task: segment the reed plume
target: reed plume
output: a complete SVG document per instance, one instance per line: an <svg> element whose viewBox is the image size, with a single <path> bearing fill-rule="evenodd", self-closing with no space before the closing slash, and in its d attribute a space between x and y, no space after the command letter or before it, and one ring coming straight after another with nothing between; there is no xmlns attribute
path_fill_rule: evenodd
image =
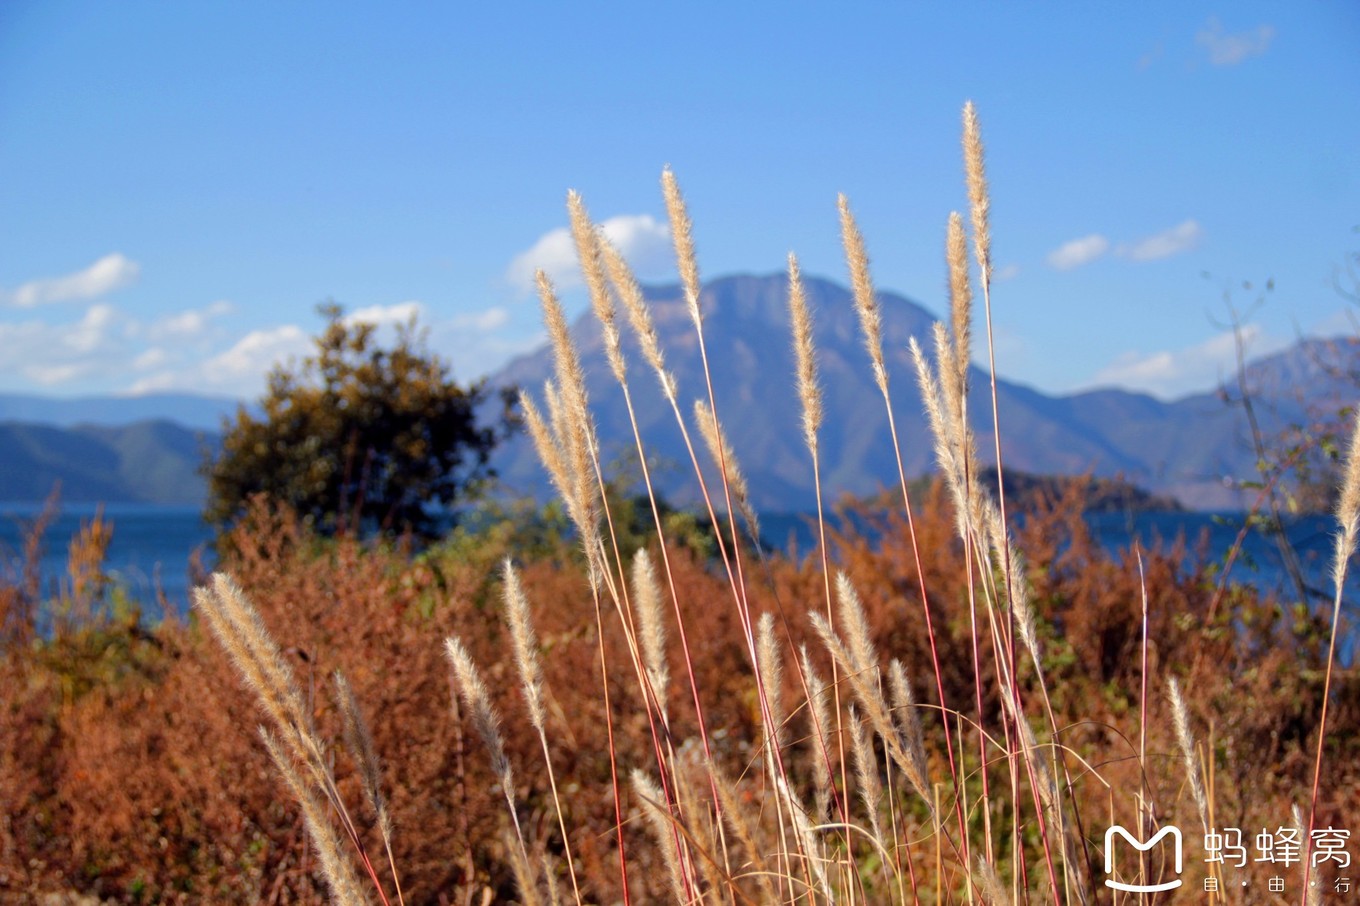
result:
<svg viewBox="0 0 1360 906"><path fill-rule="evenodd" d="M668 167L663 170L662 181L663 193L679 270L690 316L696 327L701 326L702 316L699 300L700 296L700 283L692 233L692 224L680 188L672 170Z"/></svg>
<svg viewBox="0 0 1360 906"><path fill-rule="evenodd" d="M985 171L985 158L979 121L974 104L970 101L965 104L963 116L963 149L968 193L970 201L975 257L981 273L984 286L990 282L991 268L990 198Z"/></svg>
<svg viewBox="0 0 1360 906"><path fill-rule="evenodd" d="M677 903L688 903L691 899L687 894L688 884L681 866L681 856L675 830L672 825L672 818L662 805L665 799L659 787L644 771L634 768L630 776L632 785L656 842L661 850L670 880L672 896Z"/></svg>
<svg viewBox="0 0 1360 906"><path fill-rule="evenodd" d="M665 718L669 673L666 658L666 636L665 621L661 603L661 593L651 558L645 549L640 549L634 556L632 571L633 599L636 603L640 627L640 640L649 681L659 712Z"/></svg>
<svg viewBox="0 0 1360 906"><path fill-rule="evenodd" d="M856 778L862 803L877 847L883 848L886 840L877 808L883 797L883 789L878 774L878 764L871 744L866 735L863 721L852 703L849 709L848 723Z"/></svg>
<svg viewBox="0 0 1360 906"><path fill-rule="evenodd" d="M309 837L315 846L322 865L322 871L331 890L334 901L342 906L359 906L368 902L350 862L341 855L341 842L323 804L315 795L313 786L304 781L297 770L296 763L276 736L261 726L260 735L269 755L293 796L301 806Z"/></svg>
<svg viewBox="0 0 1360 906"><path fill-rule="evenodd" d="M1196 754L1195 745L1189 722L1188 712L1177 680L1173 677L1169 682L1169 696L1173 711L1173 724L1178 744L1182 754L1183 764L1192 795L1206 833L1209 829L1209 809L1198 758Z"/></svg>
<svg viewBox="0 0 1360 906"><path fill-rule="evenodd" d="M591 221L579 194L573 191L567 195L571 230L595 315L600 325L607 360L617 380L626 386L626 369L616 317L615 307L609 292L601 238L598 229Z"/></svg>
<svg viewBox="0 0 1360 906"><path fill-rule="evenodd" d="M802 424L805 443L815 460L817 453L817 437L823 418L823 404L821 388L818 380L817 367L812 334L812 320L807 301L796 256L791 253L788 257L789 305L793 332L798 392L802 413Z"/></svg>
<svg viewBox="0 0 1360 906"><path fill-rule="evenodd" d="M1313 830L1316 826L1318 798L1321 784L1322 760L1327 728L1329 706L1345 581L1350 560L1356 551L1357 535L1360 530L1360 417L1357 416L1347 451L1344 475L1338 499L1337 518L1340 528L1336 541L1333 569L1334 593L1331 625L1317 736L1315 761L1304 855L1305 864L1310 864Z"/></svg>
<svg viewBox="0 0 1360 906"><path fill-rule="evenodd" d="M702 400L696 400L693 408L695 422L715 465L719 468L745 522L752 539L759 543L760 529L758 517L751 503L748 486L743 472L721 425L707 403Z"/></svg>
<svg viewBox="0 0 1360 906"><path fill-rule="evenodd" d="M365 797L376 818L399 901L405 902L392 846L393 830L390 810L381 786L381 768L370 729L362 714L351 686L340 671L334 674L337 703L341 712L345 739L358 768Z"/></svg>
<svg viewBox="0 0 1360 906"><path fill-rule="evenodd" d="M503 596L516 662L521 679L521 687L531 723L539 738L560 832L563 840L568 870L576 900L580 902L581 896L576 876L570 841L561 804L547 737L543 699L545 683L537 636L533 624L527 596L511 560L507 557L502 564ZM552 872L547 872L548 879L552 879Z"/></svg>
<svg viewBox="0 0 1360 906"><path fill-rule="evenodd" d="M881 314L869 271L868 255L863 238L851 211L847 197L843 193L837 197L841 224L842 241L849 267L855 306L877 386L886 398L888 394L888 377L882 346Z"/></svg>
<svg viewBox="0 0 1360 906"><path fill-rule="evenodd" d="M500 719L491 702L489 693L470 654L459 638L450 637L445 640L445 651L455 677L459 694L471 714L474 728L481 737L488 751L491 768L502 790L515 831L516 836L527 861L527 849L519 822L512 766L506 754L500 728Z"/></svg>

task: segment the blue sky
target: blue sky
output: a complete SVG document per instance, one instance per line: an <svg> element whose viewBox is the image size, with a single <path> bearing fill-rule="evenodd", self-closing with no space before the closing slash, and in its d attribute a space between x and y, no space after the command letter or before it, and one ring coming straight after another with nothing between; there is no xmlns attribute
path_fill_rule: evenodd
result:
<svg viewBox="0 0 1360 906"><path fill-rule="evenodd" d="M7 0L0 16L0 391L64 395L173 389L254 396L271 362L306 352L318 302L332 297L358 316L391 321L416 310L461 380L488 373L541 338L537 306L525 283L535 263L554 273L573 307L585 307L561 238L566 190L576 188L648 280L672 277L658 177L671 164L690 202L703 275L777 272L792 249L806 272L845 281L835 210L836 193L847 192L868 241L877 283L941 311L945 218L965 203L958 146L960 108L971 98L981 114L993 192L998 371L1053 393L1111 384L1171 396L1212 386L1231 362L1225 295L1248 315L1252 352L1267 353L1303 334L1352 332L1348 306L1330 285L1335 272L1360 246L1360 4L1334 3L632 4L66 3Z"/></svg>

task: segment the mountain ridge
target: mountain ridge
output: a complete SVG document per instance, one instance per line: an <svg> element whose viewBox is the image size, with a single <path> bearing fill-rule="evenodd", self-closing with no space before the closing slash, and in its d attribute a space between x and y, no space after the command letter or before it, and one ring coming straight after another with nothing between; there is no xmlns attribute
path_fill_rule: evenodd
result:
<svg viewBox="0 0 1360 906"><path fill-rule="evenodd" d="M1057 396L999 376L997 389L1005 464L1030 473L1116 476L1200 510L1244 506L1239 483L1257 479L1247 428L1239 410L1229 405L1237 391L1192 393L1169 401L1121 388L1099 388ZM741 274L713 279L701 290L705 337L720 415L759 508L787 509L790 494L811 506L811 470L798 428L800 413L792 385L793 362L787 312L787 277ZM820 439L824 484L830 494L868 494L897 481L882 396L873 383L849 289L827 279L804 278L811 307L827 416ZM1360 383L1360 341L1306 339L1287 350L1249 362L1245 375L1267 436L1322 406L1338 408ZM907 476L928 472L934 458L906 342L913 336L927 349L934 316L922 305L896 293L878 291L883 318L883 345ZM589 310L572 323L604 448L617 454L634 448L621 397L604 361L599 330ZM685 399L706 394L693 332L678 285L644 286L667 357ZM625 327L625 354L644 441L663 461L681 464L682 476L691 470L671 416ZM520 439L501 455L502 476L513 489L541 493L547 482L528 443ZM989 376L975 365L970 368L970 406L982 464L989 465L993 448ZM536 395L552 371L549 351L542 348L519 357L489 379L492 386L523 385ZM682 478L660 481L662 492L682 503L692 502L694 481ZM1299 374L1332 376L1330 382L1295 385ZM1291 392L1305 389L1308 398L1291 399ZM1336 361L1323 368L1324 351Z"/></svg>
<svg viewBox="0 0 1360 906"><path fill-rule="evenodd" d="M1235 509L1247 503L1233 485L1256 478L1248 428L1240 412L1238 383L1165 401L1141 392L1101 387L1058 396L999 376L998 395L1005 465L1033 474L1118 477L1197 509ZM41 499L61 477L67 499L201 504L204 488L197 466L239 401L188 394L66 399L0 393L0 500ZM745 273L716 278L704 286L700 300L719 413L759 506L773 511L812 507L811 468L801 437L787 309L787 276ZM849 289L829 279L806 277L827 416L820 438L826 496L871 494L898 480L882 397L874 383ZM1307 338L1282 351L1250 361L1243 374L1266 435L1353 402L1360 387L1360 340ZM908 478L930 471L934 456L906 343L914 335L927 347L935 315L906 296L880 290L885 357ZM631 389L661 492L682 505L695 500L691 467L672 414L626 325L622 326ZM579 346L606 460L626 461L636 453L621 394L607 366L598 325L588 309L569 326ZM679 383L686 419L692 399L707 395L687 305L678 284L644 286L667 360ZM493 458L508 492L549 496L547 479L526 438L516 437ZM553 369L547 347L519 356L487 379L490 386L522 386L537 397ZM983 465L992 463L991 402L988 374L973 366L969 402Z"/></svg>

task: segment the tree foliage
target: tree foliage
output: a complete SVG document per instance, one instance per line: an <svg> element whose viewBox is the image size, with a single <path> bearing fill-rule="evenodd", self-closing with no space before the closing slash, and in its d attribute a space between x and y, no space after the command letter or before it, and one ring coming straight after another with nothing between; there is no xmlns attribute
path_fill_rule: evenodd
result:
<svg viewBox="0 0 1360 906"><path fill-rule="evenodd" d="M271 372L258 417L243 405L225 424L221 453L204 467L210 486L205 517L217 526L231 525L244 511L247 501L258 493L289 507L323 533L352 529L432 534L438 510L474 493L494 474L488 458L509 427L509 396L503 393L504 413L495 424L478 423L488 395L484 380L464 387L452 380L448 364L427 348L425 331L418 330L414 319L398 328L395 344L386 349L377 342L376 325L347 320L338 304L319 307L327 326L314 340L316 350L295 369L280 365Z"/></svg>

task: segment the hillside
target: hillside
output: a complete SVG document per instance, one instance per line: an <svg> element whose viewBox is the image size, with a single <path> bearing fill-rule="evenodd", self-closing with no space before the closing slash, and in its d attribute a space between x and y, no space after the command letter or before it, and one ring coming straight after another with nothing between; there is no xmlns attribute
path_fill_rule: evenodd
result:
<svg viewBox="0 0 1360 906"><path fill-rule="evenodd" d="M72 428L22 422L0 422L0 500L9 503L34 503L44 500L59 483L62 501L69 503L102 502L199 505L203 500L204 483L196 471L205 450L216 446L216 436L194 431L161 419L117 427L83 425Z"/></svg>
<svg viewBox="0 0 1360 906"><path fill-rule="evenodd" d="M1172 496L1191 508L1224 509L1244 505L1232 483L1255 478L1242 411L1212 392L1168 402L1123 390L1101 390L1057 397L1002 379L997 383L1005 466L1033 474L1118 476L1153 493ZM786 304L787 280L781 275L719 277L702 292L706 342L721 417L751 485L755 506L772 510L804 509L812 505L812 478L799 430ZM827 415L821 438L825 488L829 496L869 494L897 480L883 400L872 380L848 289L814 277L805 286L812 306ZM1302 418L1311 405L1332 406L1345 395L1360 354L1355 342L1306 341L1286 352L1251 364L1246 372L1267 434ZM884 346L906 472L911 477L931 470L933 456L907 347L910 337L928 338L934 316L917 303L892 293L881 293ZM662 491L681 503L694 500L687 457L671 413L633 347L629 358L630 380L644 438L658 465ZM587 313L573 326L607 458L635 456L621 393L610 375L593 318ZM697 346L678 286L647 287L667 360L678 380L682 401L705 392ZM501 475L512 489L539 492L546 483L529 443L521 438L500 455ZM546 347L514 361L490 380L493 385L529 387L535 394L553 371ZM984 462L993 448L987 375L973 368L970 405Z"/></svg>
<svg viewBox="0 0 1360 906"><path fill-rule="evenodd" d="M998 383L1005 466L1017 473L1115 478L1197 509L1234 509L1250 503L1233 485L1257 477L1237 386L1169 401L1113 388L1057 397L1002 379ZM236 401L181 394L60 400L0 394L0 501L40 501L59 479L67 501L199 503L204 485L196 472L206 444L215 444L222 414L235 410ZM812 478L800 432L786 307L787 279L780 275L719 277L704 288L701 301L719 411L751 486L756 506L769 511L801 511L813 507ZM868 495L897 481L882 397L873 383L848 289L830 281L810 277L805 284L814 315L827 415L821 437L824 486L829 499L842 494ZM1360 386L1360 340L1308 340L1248 364L1244 374L1265 436L1349 405ZM910 478L930 472L934 458L907 348L910 337L928 337L934 315L899 294L882 293L883 338L905 468ZM688 457L669 409L626 332L632 393L659 488L678 505L696 502ZM571 328L580 348L606 459L621 463L636 457L621 393L605 362L598 329L588 312ZM661 341L686 406L705 392L696 339L677 285L647 287ZM495 454L495 462L508 492L548 496L547 479L526 438L516 438ZM537 395L553 372L547 347L518 358L488 380L492 386L523 386ZM986 373L973 368L970 404L984 465L992 462L991 403Z"/></svg>

